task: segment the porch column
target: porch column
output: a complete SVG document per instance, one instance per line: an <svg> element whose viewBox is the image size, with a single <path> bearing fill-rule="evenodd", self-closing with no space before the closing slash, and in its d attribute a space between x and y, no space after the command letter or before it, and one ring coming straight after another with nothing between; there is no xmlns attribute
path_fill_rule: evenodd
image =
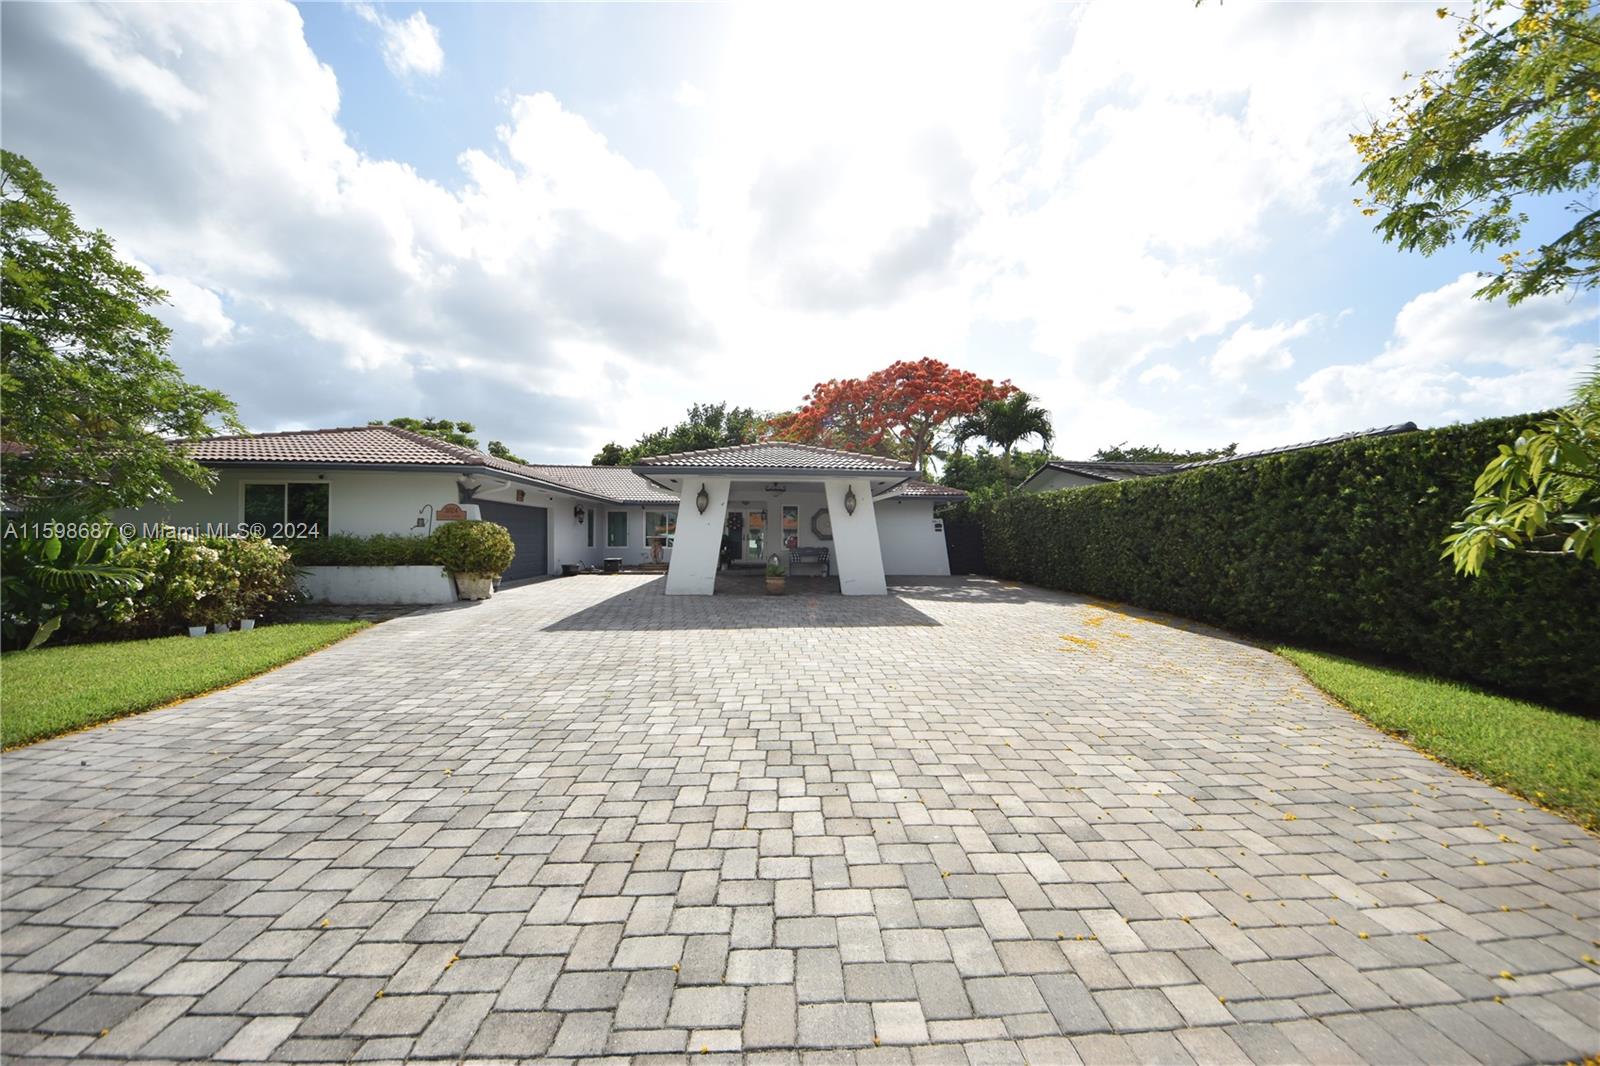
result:
<svg viewBox="0 0 1600 1066"><path fill-rule="evenodd" d="M845 595L884 595L887 591L874 504L870 482L866 480L826 479L824 485L833 537L832 552L835 569L839 577L841 593ZM848 491L854 491L855 514L848 514L844 501Z"/></svg>
<svg viewBox="0 0 1600 1066"><path fill-rule="evenodd" d="M681 487L673 546L666 582L666 593L670 595L713 595L719 559L731 479L685 475ZM710 502L702 515L697 506L696 498L703 485Z"/></svg>

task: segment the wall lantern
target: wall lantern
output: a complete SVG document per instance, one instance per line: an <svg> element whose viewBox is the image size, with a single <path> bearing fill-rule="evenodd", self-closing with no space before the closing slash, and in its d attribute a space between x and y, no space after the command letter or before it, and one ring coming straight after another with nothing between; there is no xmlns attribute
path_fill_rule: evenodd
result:
<svg viewBox="0 0 1600 1066"><path fill-rule="evenodd" d="M709 506L710 498L704 482L695 498L695 502L697 509L700 514L704 514Z"/></svg>
<svg viewBox="0 0 1600 1066"><path fill-rule="evenodd" d="M580 505L574 507L574 515L578 524L583 524L585 516L585 509Z"/></svg>
<svg viewBox="0 0 1600 1066"><path fill-rule="evenodd" d="M857 499L852 487L849 487L843 501L847 515L853 515L857 505Z"/></svg>

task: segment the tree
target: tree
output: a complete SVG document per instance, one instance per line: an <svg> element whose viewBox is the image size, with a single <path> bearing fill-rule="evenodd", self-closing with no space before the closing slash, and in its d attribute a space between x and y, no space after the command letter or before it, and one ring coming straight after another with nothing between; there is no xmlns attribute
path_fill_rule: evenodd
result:
<svg viewBox="0 0 1600 1066"><path fill-rule="evenodd" d="M471 435L476 432L475 424L466 421L429 418L399 417L390 419L386 423L381 420L370 420L369 425L388 425L438 439L470 449L478 450L479 441Z"/></svg>
<svg viewBox="0 0 1600 1066"><path fill-rule="evenodd" d="M1037 437L1047 452L1053 438L1053 429L1049 413L1037 406L1035 397L1019 388L1008 396L984 401L976 413L964 419L954 436L958 450L968 439L981 438L1000 447L1003 455L1009 459L1017 442L1029 436Z"/></svg>
<svg viewBox="0 0 1600 1066"><path fill-rule="evenodd" d="M498 440L490 440L487 446L487 450L490 455L508 461L528 466L528 461L512 452L507 445Z"/></svg>
<svg viewBox="0 0 1600 1066"><path fill-rule="evenodd" d="M1600 9L1587 0L1529 0L1521 6L1502 0L1476 0L1464 16L1439 7L1438 17L1458 20L1458 41L1442 70L1429 70L1415 78L1411 90L1391 101L1393 111L1351 139L1365 164L1357 179L1366 185L1363 215L1380 215L1375 231L1401 248L1430 254L1457 240L1466 240L1475 252L1497 251L1499 269L1475 295L1484 298L1506 297L1510 303L1568 287L1586 289L1600 281L1600 211L1586 194L1600 178ZM1564 233L1535 248L1519 248L1528 219L1518 203L1527 196L1578 194L1568 208L1579 217Z"/></svg>
<svg viewBox="0 0 1600 1066"><path fill-rule="evenodd" d="M1219 458L1228 458L1236 455L1237 443L1231 443L1221 448L1186 451L1169 450L1159 446L1131 446L1123 442L1117 445L1100 449L1094 453L1093 458L1100 461L1133 462L1196 462Z"/></svg>
<svg viewBox="0 0 1600 1066"><path fill-rule="evenodd" d="M958 452L946 457L939 483L965 490L974 501L981 501L1009 494L1051 458L1047 451L1014 451L1010 456L980 449L972 454Z"/></svg>
<svg viewBox="0 0 1600 1066"><path fill-rule="evenodd" d="M1510 445L1502 445L1475 482L1475 497L1444 542L1444 557L1452 559L1458 573L1476 576L1496 552L1568 555L1600 565L1600 430L1600 364L1600 359L1576 389L1570 406L1524 430Z"/></svg>
<svg viewBox="0 0 1600 1066"><path fill-rule="evenodd" d="M767 418L751 408L728 407L725 401L713 404L693 404L683 420L674 426L662 428L641 437L635 445L624 447L612 441L592 458L592 465L625 466L647 456L730 446L756 442L766 434Z"/></svg>
<svg viewBox="0 0 1600 1066"><path fill-rule="evenodd" d="M211 436L218 426L242 432L232 402L221 393L188 383L167 351L172 332L149 310L167 297L137 268L118 259L111 239L102 231L83 231L51 185L24 156L0 151L0 242L3 246L3 308L0 313L0 389L5 415L0 460L7 508L89 513L173 498L172 478L210 485L215 475L169 444L171 439Z"/></svg>
<svg viewBox="0 0 1600 1066"><path fill-rule="evenodd" d="M836 379L814 385L800 411L773 420L776 435L785 439L905 459L921 469L950 435L951 424L974 414L986 400L1004 399L1016 390L1008 381L997 383L928 357L915 362L899 361L862 379Z"/></svg>

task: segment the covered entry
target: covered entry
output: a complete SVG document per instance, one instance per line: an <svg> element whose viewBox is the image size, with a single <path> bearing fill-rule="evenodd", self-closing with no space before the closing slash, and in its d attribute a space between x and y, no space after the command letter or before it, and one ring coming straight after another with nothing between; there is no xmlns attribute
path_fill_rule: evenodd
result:
<svg viewBox="0 0 1600 1066"><path fill-rule="evenodd" d="M912 465L895 459L785 442L762 443L645 458L632 471L678 496L678 523L666 586L667 594L711 595L716 589L719 557L736 564L758 565L774 554L787 565L791 559L820 558L823 548L844 595L883 595L887 590L875 499L913 479Z"/></svg>
<svg viewBox="0 0 1600 1066"><path fill-rule="evenodd" d="M504 582L545 575L547 571L548 508L506 503L476 500L482 519L503 525L510 533L517 549L512 564L502 576Z"/></svg>

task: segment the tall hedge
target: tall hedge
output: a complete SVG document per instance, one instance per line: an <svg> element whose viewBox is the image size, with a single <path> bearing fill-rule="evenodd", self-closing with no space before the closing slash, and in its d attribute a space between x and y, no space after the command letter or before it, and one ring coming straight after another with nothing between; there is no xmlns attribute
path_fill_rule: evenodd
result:
<svg viewBox="0 0 1600 1066"><path fill-rule="evenodd" d="M1535 415L1350 442L1145 479L1005 498L972 509L983 530L985 567L998 576L1144 606L1272 639L1403 659L1426 670L1582 709L1600 709L1600 569L1561 556L1497 556L1480 578L1460 578L1440 556L1440 541L1472 495L1472 483L1490 457Z"/></svg>

